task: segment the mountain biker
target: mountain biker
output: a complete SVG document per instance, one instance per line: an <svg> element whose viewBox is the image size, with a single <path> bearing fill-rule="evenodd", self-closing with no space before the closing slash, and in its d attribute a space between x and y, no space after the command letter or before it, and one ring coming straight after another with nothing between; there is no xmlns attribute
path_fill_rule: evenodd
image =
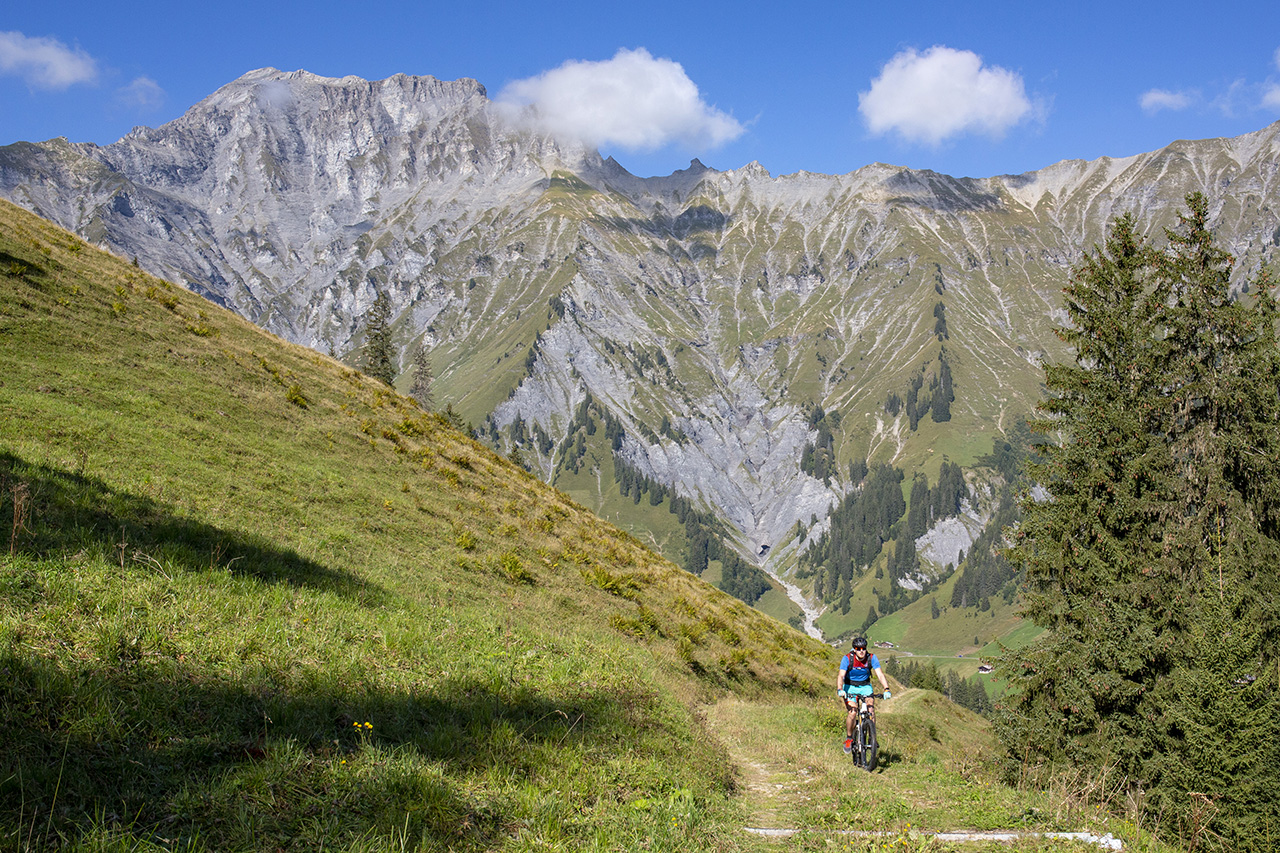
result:
<svg viewBox="0 0 1280 853"><path fill-rule="evenodd" d="M851 753L854 728L857 714L857 703L851 698L856 695L864 697L872 719L874 720L874 702L871 675L873 671L882 685L884 698L889 699L891 695L886 677L881 669L877 656L868 652L867 638L859 636L853 640L850 652L842 657L837 682L838 697L847 709L845 751Z"/></svg>

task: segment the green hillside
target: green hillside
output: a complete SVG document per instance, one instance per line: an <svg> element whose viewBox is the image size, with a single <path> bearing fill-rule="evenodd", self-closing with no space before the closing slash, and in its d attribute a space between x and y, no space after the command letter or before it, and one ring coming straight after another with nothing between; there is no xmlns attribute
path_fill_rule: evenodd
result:
<svg viewBox="0 0 1280 853"><path fill-rule="evenodd" d="M829 649L674 567L628 535L454 430L446 420L326 356L289 344L6 203L0 203L0 513L7 542L0 544L0 720L0 845L13 850L690 850L781 849L742 829L769 811L756 771L768 742L822 754L820 801L772 812L827 832L795 837L780 848L809 849L832 842L839 804L854 805L870 783L889 793L875 824L901 836L903 849L941 849L918 830L1016 823L1019 829L1087 827L1146 838L1098 806L1111 800L1007 788L987 725L932 694L885 715L890 761L874 780L841 761ZM986 811L952 808L999 790ZM937 789L927 799L906 792L923 784Z"/></svg>

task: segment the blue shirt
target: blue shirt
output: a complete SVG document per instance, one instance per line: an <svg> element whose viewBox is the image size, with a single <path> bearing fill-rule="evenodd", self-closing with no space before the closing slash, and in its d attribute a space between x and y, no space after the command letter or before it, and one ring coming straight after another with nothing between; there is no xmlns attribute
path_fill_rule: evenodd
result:
<svg viewBox="0 0 1280 853"><path fill-rule="evenodd" d="M871 670L881 668L878 659L874 653L870 653L865 660L859 661L851 652L843 655L840 666L840 672L844 675L843 682L847 684L864 685L871 683Z"/></svg>

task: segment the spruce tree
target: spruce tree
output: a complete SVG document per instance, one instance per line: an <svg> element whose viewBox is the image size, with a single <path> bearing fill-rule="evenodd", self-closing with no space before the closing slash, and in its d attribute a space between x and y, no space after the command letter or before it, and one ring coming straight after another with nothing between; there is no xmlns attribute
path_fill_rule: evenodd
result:
<svg viewBox="0 0 1280 853"><path fill-rule="evenodd" d="M1175 380L1168 387L1167 435L1171 460L1165 487L1171 498L1161 520L1165 523L1166 570L1174 582L1199 588L1208 582L1222 583L1223 575L1257 594L1244 601L1239 617L1274 627L1264 644L1267 654L1277 655L1280 638L1273 630L1280 616L1276 567L1280 560L1280 438L1276 437L1280 408L1277 392L1280 363L1276 334L1277 310L1267 277L1256 283L1257 297L1251 304L1231 299L1228 276L1234 259L1213 244L1204 197L1196 194L1188 198L1190 212L1182 217L1183 232L1169 234L1171 246L1163 268L1172 290L1163 355ZM1188 601L1183 628L1196 618L1195 601Z"/></svg>
<svg viewBox="0 0 1280 853"><path fill-rule="evenodd" d="M393 385L396 375L395 356L390 323L391 317L390 298L385 294L379 293L366 316L365 335L365 371L368 375L389 385Z"/></svg>
<svg viewBox="0 0 1280 853"><path fill-rule="evenodd" d="M1051 760L1096 761L1120 759L1126 770L1134 770L1141 757L1141 739L1131 740L1122 759L1096 740L1102 718L1131 719L1162 653L1161 637L1147 626L1148 598L1130 583L1154 559L1157 510L1150 503L1155 490L1150 463L1160 455L1160 440L1142 419L1152 412L1155 345L1160 335L1153 316L1162 298L1154 278L1155 255L1137 234L1132 216L1117 220L1104 246L1085 258L1064 293L1071 325L1058 332L1075 351L1075 364L1049 364L1044 379L1052 396L1040 406L1045 417L1033 423L1034 430L1059 439L1044 446L1042 461L1029 465L1032 477L1052 496L1047 500L1025 500L1015 546L1006 556L1026 573L1026 614L1051 632L1019 659L1024 689L1013 702L1005 738Z"/></svg>
<svg viewBox="0 0 1280 853"><path fill-rule="evenodd" d="M850 607L851 591L849 579L842 577L837 588L838 608L842 614L847 614Z"/></svg>
<svg viewBox="0 0 1280 853"><path fill-rule="evenodd" d="M408 394L425 409L430 409L433 403L432 394L433 373L429 358L429 354L425 344L420 343L414 351L412 373L412 382Z"/></svg>
<svg viewBox="0 0 1280 853"><path fill-rule="evenodd" d="M1204 830L1225 849L1243 849L1280 828L1280 693L1277 688L1277 660L1280 654L1280 407L1277 392L1280 362L1276 336L1276 307L1267 278L1257 283L1254 303L1233 300L1228 281L1233 259L1213 243L1205 198L1190 196L1180 232L1169 232L1170 249L1163 270L1171 285L1165 356L1178 381L1171 385L1167 433L1171 458L1165 490L1171 499L1163 514L1166 558L1160 568L1175 596L1170 621L1188 641L1164 693L1169 746L1152 781L1156 798L1185 824L1199 818L1189 807L1188 791L1200 792L1212 808Z"/></svg>
<svg viewBox="0 0 1280 853"><path fill-rule="evenodd" d="M916 670L911 680L911 686L915 688L943 692L945 685L935 663L931 661L926 665L919 665Z"/></svg>
<svg viewBox="0 0 1280 853"><path fill-rule="evenodd" d="M879 618L879 616L874 605L869 607L867 616L859 630L859 633L865 635L869 629Z"/></svg>
<svg viewBox="0 0 1280 853"><path fill-rule="evenodd" d="M917 473L913 479L910 495L910 502L907 520L907 536L912 539L920 538L927 531L932 521L932 515L933 503L927 476L922 473Z"/></svg>
<svg viewBox="0 0 1280 853"><path fill-rule="evenodd" d="M1138 235L1131 215L1117 219L1104 245L1079 264L1065 293L1071 325L1059 332L1075 353L1074 363L1047 365L1044 380L1050 393L1033 428L1050 438L1029 473L1044 491L1025 498L1009 559L1026 573L1026 614L1049 630L1039 642L1009 658L1016 690L996 725L1012 756L1118 769L1152 793L1151 802L1176 814L1191 790L1222 803L1234 802L1230 788L1248 777L1276 779L1266 752L1234 750L1236 764L1217 776L1186 775L1174 767L1229 752L1240 726L1262 733L1265 721L1243 714L1232 698L1251 674L1272 673L1246 705L1276 708L1275 673L1280 635L1280 357L1276 337L1277 308L1265 275L1256 284L1252 301L1234 300L1230 286L1231 257L1213 244L1204 197L1192 194L1165 251L1155 251ZM1255 630L1235 657L1213 657L1198 636L1231 646L1231 625ZM1240 810L1216 809L1211 834L1220 839L1241 838ZM1278 787L1274 786L1249 802L1276 815ZM1211 710L1205 694L1220 693L1224 701Z"/></svg>
<svg viewBox="0 0 1280 853"><path fill-rule="evenodd" d="M1265 632L1259 624L1240 618L1248 606L1243 586L1225 581L1219 587L1210 582L1180 662L1168 683L1176 701L1171 702L1165 719L1172 748L1154 759L1153 809L1178 822L1181 837L1190 839L1198 832L1212 832L1230 850L1246 850L1269 837L1274 840L1280 821L1280 693L1277 689L1277 669L1274 662L1267 666L1263 652ZM1191 798L1187 792L1198 792L1204 799ZM1207 806L1211 816L1196 813Z"/></svg>

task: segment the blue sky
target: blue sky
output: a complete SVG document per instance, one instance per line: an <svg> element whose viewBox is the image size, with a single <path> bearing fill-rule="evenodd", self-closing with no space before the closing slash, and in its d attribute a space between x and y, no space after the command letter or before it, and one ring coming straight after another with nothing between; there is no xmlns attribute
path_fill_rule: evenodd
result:
<svg viewBox="0 0 1280 853"><path fill-rule="evenodd" d="M612 5L575 0L469 3L218 2L213 4L56 2L13 4L0 17L0 144L56 137L108 144L138 125L160 126L244 72L264 66L378 80L399 72L449 79L471 77L552 132L586 139L638 175L666 174L697 157L709 166L728 170L756 160L775 175L805 170L839 175L877 161L969 177L1024 172L1070 158L1118 157L1153 150L1177 139L1240 135L1280 120L1280 2L947 2L670 2L663 0Z"/></svg>

